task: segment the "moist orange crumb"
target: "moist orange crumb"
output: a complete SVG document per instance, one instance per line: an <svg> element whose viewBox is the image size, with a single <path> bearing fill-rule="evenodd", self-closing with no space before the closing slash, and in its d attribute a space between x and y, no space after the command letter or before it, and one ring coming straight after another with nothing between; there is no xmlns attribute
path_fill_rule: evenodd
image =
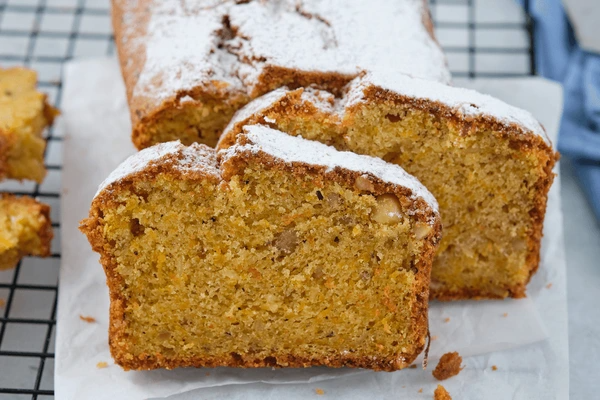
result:
<svg viewBox="0 0 600 400"><path fill-rule="evenodd" d="M445 324L446 323L450 322L450 318L448 317L444 319Z"/></svg>
<svg viewBox="0 0 600 400"><path fill-rule="evenodd" d="M496 365L494 365L490 368L494 371L496 371L498 369Z"/></svg>
<svg viewBox="0 0 600 400"><path fill-rule="evenodd" d="M46 170L44 166L44 154L46 142L42 135L44 129L51 124L59 112L48 104L46 95L36 90L37 75L34 71L23 68L14 68L4 69L0 68L0 180L7 178L22 180L29 179L41 183L46 175Z"/></svg>
<svg viewBox="0 0 600 400"><path fill-rule="evenodd" d="M14 268L24 256L33 256L48 257L51 253L51 240L53 236L50 218L50 207L28 196L16 197L10 194L2 193L0 197L0 270ZM0 134L0 142L3 140ZM0 154L2 152L0 143ZM0 102L0 112L2 107Z"/></svg>
<svg viewBox="0 0 600 400"><path fill-rule="evenodd" d="M410 365L408 368L411 369L416 369L417 367L417 365L415 364Z"/></svg>
<svg viewBox="0 0 600 400"><path fill-rule="evenodd" d="M93 317L80 315L79 318L83 321L87 322L88 323L92 323L96 322L96 319L94 318Z"/></svg>
<svg viewBox="0 0 600 400"><path fill-rule="evenodd" d="M504 312L506 313L502 313L504 314L501 316L506 317L508 316L508 313Z"/></svg>
<svg viewBox="0 0 600 400"><path fill-rule="evenodd" d="M546 286L547 289L550 289L551 288L553 284L552 283L548 283Z"/></svg>
<svg viewBox="0 0 600 400"><path fill-rule="evenodd" d="M423 389L422 388L418 390L418 393L423 393Z"/></svg>
<svg viewBox="0 0 600 400"><path fill-rule="evenodd" d="M438 339L438 337L439 336L435 335L431 337L432 342L433 341Z"/></svg>
<svg viewBox="0 0 600 400"><path fill-rule="evenodd" d="M438 384L437 387L434 392L434 400L452 400L452 398L448 392L442 385Z"/></svg>
<svg viewBox="0 0 600 400"><path fill-rule="evenodd" d="M108 367L108 363L106 362L98 362L96 365L97 368L102 369L102 368L106 368Z"/></svg>
<svg viewBox="0 0 600 400"><path fill-rule="evenodd" d="M325 393L324 390L320 389L321 388L316 388L318 389L315 389L316 394L319 395L323 395Z"/></svg>
<svg viewBox="0 0 600 400"><path fill-rule="evenodd" d="M462 357L456 352L451 352L443 355L435 369L432 373L435 378L439 380L444 380L454 376L458 374L461 370Z"/></svg>
<svg viewBox="0 0 600 400"><path fill-rule="evenodd" d="M4 299L0 299L0 307L4 307L6 303L6 301Z"/></svg>

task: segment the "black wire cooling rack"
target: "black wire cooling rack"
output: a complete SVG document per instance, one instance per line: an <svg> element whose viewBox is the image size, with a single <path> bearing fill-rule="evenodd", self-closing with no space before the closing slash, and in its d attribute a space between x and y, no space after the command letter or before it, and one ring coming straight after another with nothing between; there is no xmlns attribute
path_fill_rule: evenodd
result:
<svg viewBox="0 0 600 400"><path fill-rule="evenodd" d="M24 258L14 270L0 272L0 399L49 399L54 397L54 340L56 328L56 308L58 292L58 274L60 266L60 183L62 164L62 128L60 120L47 133L46 166L49 172L43 184L8 182L0 184L0 191L33 196L51 206L55 236L52 257L47 259ZM109 0L0 0L0 67L23 65L39 71L39 88L47 93L51 102L60 108L62 97L62 68L64 63L74 58L106 56L114 53L114 47L110 21ZM511 0L429 0L438 38L447 55L450 68L456 78L529 76L535 74L532 20Z"/></svg>

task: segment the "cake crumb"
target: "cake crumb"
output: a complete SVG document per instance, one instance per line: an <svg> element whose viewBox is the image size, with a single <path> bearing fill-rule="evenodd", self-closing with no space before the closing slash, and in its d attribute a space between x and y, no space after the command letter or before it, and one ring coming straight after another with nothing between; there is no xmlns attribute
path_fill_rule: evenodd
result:
<svg viewBox="0 0 600 400"><path fill-rule="evenodd" d="M440 380L444 380L454 376L458 374L461 370L462 357L456 352L452 352L444 354L441 358L432 374L436 379Z"/></svg>
<svg viewBox="0 0 600 400"><path fill-rule="evenodd" d="M0 299L0 308L5 306L6 302L4 299Z"/></svg>
<svg viewBox="0 0 600 400"><path fill-rule="evenodd" d="M415 364L410 365L408 368L411 369L416 369L417 367L417 365Z"/></svg>
<svg viewBox="0 0 600 400"><path fill-rule="evenodd" d="M418 393L423 393L423 389L422 388L418 390Z"/></svg>
<svg viewBox="0 0 600 400"><path fill-rule="evenodd" d="M433 341L438 339L438 337L439 336L435 335L431 337L432 342Z"/></svg>
<svg viewBox="0 0 600 400"><path fill-rule="evenodd" d="M434 392L434 400L452 400L452 398L443 385L438 384L437 387Z"/></svg>
<svg viewBox="0 0 600 400"><path fill-rule="evenodd" d="M101 369L106 368L108 367L108 363L106 362L98 362L96 365L97 368Z"/></svg>
<svg viewBox="0 0 600 400"><path fill-rule="evenodd" d="M88 323L92 323L96 322L96 319L90 316L86 316L80 315L79 318L83 321L87 322Z"/></svg>
<svg viewBox="0 0 600 400"><path fill-rule="evenodd" d="M319 395L323 395L325 393L323 389L318 388L316 389L315 390L316 394Z"/></svg>
<svg viewBox="0 0 600 400"><path fill-rule="evenodd" d="M547 289L550 289L551 288L553 284L552 283L548 283L546 286Z"/></svg>
<svg viewBox="0 0 600 400"><path fill-rule="evenodd" d="M496 371L498 369L496 365L494 365L491 367L492 371Z"/></svg>
<svg viewBox="0 0 600 400"><path fill-rule="evenodd" d="M445 324L446 323L450 322L450 318L448 317L444 319Z"/></svg>
<svg viewBox="0 0 600 400"><path fill-rule="evenodd" d="M504 312L506 313L502 313L504 314L501 316L506 317L508 316L508 313Z"/></svg>

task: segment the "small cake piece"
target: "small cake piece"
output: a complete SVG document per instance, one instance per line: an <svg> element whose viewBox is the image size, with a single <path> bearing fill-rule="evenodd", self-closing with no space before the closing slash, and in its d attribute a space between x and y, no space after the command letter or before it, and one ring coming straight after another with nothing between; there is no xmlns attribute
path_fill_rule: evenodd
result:
<svg viewBox="0 0 600 400"><path fill-rule="evenodd" d="M52 123L58 111L47 103L46 95L37 91L36 86L37 75L34 71L22 68L0 69L0 180L7 178L22 180L29 179L41 183L46 174L43 158L46 142L42 136L43 130Z"/></svg>
<svg viewBox="0 0 600 400"><path fill-rule="evenodd" d="M452 400L452 398L443 385L438 384L434 392L434 400Z"/></svg>
<svg viewBox="0 0 600 400"><path fill-rule="evenodd" d="M26 196L18 198L7 194L0 194L0 270L13 268L23 256L30 255L44 257L50 256L50 243L53 236L49 214L50 210L49 206Z"/></svg>
<svg viewBox="0 0 600 400"><path fill-rule="evenodd" d="M434 197L415 179L396 166L375 158L339 152L333 148L255 125L239 136L236 144L218 154L211 148L196 143L187 148L178 142L155 145L129 158L107 178L94 198L88 218L81 225L106 272L111 299L109 341L114 360L125 369L234 366L243 367L306 367L315 365L359 367L390 371L407 367L423 349L427 335L427 313L430 266L441 227Z"/></svg>
<svg viewBox="0 0 600 400"><path fill-rule="evenodd" d="M368 73L351 82L341 96L321 90L307 89L278 89L252 102L238 112L224 132L218 147L225 148L235 142L235 137L245 125L257 123L266 124L289 134L323 142L339 149L378 157L401 166L420 180L438 199L445 232L432 269L431 298L443 300L482 298L524 297L527 283L538 267L540 256L540 245L548 191L554 177L552 169L558 157L541 126L529 113L477 92L396 74Z"/></svg>
<svg viewBox="0 0 600 400"><path fill-rule="evenodd" d="M205 2L188 2L177 0L112 0L112 16L116 44L127 92L133 127L132 139L138 150L156 143L180 139L185 144L199 142L213 146L235 111L253 98L284 85L295 87L316 84L329 90L338 90L357 75L360 69L387 69L448 83L450 76L444 56L433 34L433 27L425 0L345 0L342 5L334 0L229 1Z"/></svg>
<svg viewBox="0 0 600 400"><path fill-rule="evenodd" d="M462 357L456 352L451 352L445 354L442 356L432 374L437 380L444 380L459 374L462 369L461 365L462 363Z"/></svg>

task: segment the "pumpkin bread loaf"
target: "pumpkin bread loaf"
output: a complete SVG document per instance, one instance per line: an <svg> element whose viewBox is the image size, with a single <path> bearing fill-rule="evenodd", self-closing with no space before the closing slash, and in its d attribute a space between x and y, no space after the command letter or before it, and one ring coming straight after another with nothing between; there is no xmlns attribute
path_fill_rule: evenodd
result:
<svg viewBox="0 0 600 400"><path fill-rule="evenodd" d="M281 86L298 87L314 84L335 92L356 76L361 69L387 69L447 83L450 79L444 55L434 37L428 9L425 0L349 0L342 3L334 0L230 1L208 1L188 2L177 0L112 0L112 17L116 44L126 88L133 128L132 139L138 150L157 143L180 139L185 145L198 142L213 146L235 111L252 99Z"/></svg>
<svg viewBox="0 0 600 400"><path fill-rule="evenodd" d="M525 297L526 286L539 264L542 229L548 192L554 176L552 169L558 157L541 126L529 113L477 92L396 74L368 73L352 81L341 95L309 88L292 90L278 89L252 102L238 112L224 132L217 148L228 148L247 124L266 124L289 134L323 142L339 149L378 157L399 165L422 182L434 194L439 204L445 232L432 268L431 298L446 300L484 298Z"/></svg>
<svg viewBox="0 0 600 400"><path fill-rule="evenodd" d="M375 158L337 151L331 147L256 125L237 136L235 144L217 154L215 150L199 143L187 147L176 141L153 146L129 158L103 182L81 227L101 259L111 293L109 346L116 362L125 369L142 369L213 366L268 367L348 366L390 371L408 367L424 347L428 333L427 314L430 266L440 235L441 225L434 198L418 181L397 166Z"/></svg>

